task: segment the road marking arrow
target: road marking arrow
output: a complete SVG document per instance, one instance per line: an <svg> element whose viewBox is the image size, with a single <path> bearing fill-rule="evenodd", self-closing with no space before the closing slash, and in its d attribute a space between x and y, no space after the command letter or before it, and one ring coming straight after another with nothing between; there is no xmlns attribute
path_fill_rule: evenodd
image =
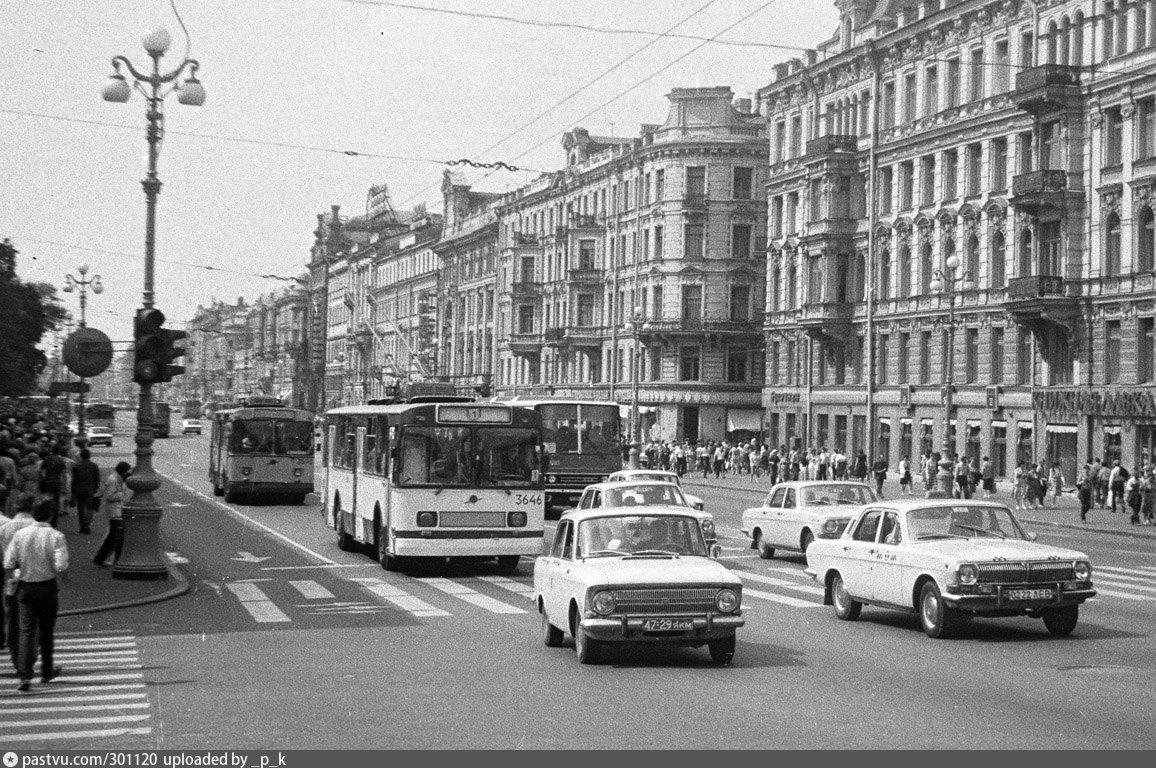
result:
<svg viewBox="0 0 1156 768"><path fill-rule="evenodd" d="M169 502L168 505L170 507L183 508L188 507L191 505L175 502Z"/></svg>
<svg viewBox="0 0 1156 768"><path fill-rule="evenodd" d="M177 552L166 552L166 554L171 561L177 564L187 564L189 560Z"/></svg>
<svg viewBox="0 0 1156 768"><path fill-rule="evenodd" d="M272 558L268 557L258 557L246 551L240 551L237 557L232 558L232 560L237 561L255 563L260 563Z"/></svg>

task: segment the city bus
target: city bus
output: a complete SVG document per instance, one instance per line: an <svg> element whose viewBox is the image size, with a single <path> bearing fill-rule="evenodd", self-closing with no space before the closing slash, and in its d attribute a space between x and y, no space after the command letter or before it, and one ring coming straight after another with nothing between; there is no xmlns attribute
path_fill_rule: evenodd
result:
<svg viewBox="0 0 1156 768"><path fill-rule="evenodd" d="M87 426L99 426L106 427L111 430L115 425L115 408L111 403L97 402L85 404L84 408L85 422ZM75 407L77 417L79 417L81 405L78 402Z"/></svg>
<svg viewBox="0 0 1156 768"><path fill-rule="evenodd" d="M306 494L313 492L313 430L314 416L310 411L282 406L279 400L268 403L251 401L239 407L217 410L211 419L210 440L209 475L215 493L231 503L245 497L249 502L282 497L294 504L304 504Z"/></svg>
<svg viewBox="0 0 1156 768"><path fill-rule="evenodd" d="M547 512L552 517L559 516L562 511L575 506L586 485L605 481L610 474L623 468L620 437L620 406L614 402L568 399L552 399L530 400L518 398L505 402L535 410L541 417L543 433L545 487Z"/></svg>
<svg viewBox="0 0 1156 768"><path fill-rule="evenodd" d="M500 403L434 401L340 407L326 412L322 429L322 457L319 481L325 524L337 533L337 546L345 551L367 548L386 570L398 570L422 560L454 558L496 558L501 570L514 571L521 557L541 554L544 531L544 499L541 470L541 419L534 410Z"/></svg>

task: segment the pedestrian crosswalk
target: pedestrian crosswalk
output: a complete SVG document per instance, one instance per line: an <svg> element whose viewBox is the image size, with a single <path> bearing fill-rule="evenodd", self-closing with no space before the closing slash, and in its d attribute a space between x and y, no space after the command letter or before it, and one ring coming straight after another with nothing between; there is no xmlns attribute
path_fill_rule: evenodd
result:
<svg viewBox="0 0 1156 768"><path fill-rule="evenodd" d="M412 576L396 573L368 576L357 576L321 570L312 578L295 577L284 581L274 578L245 580L226 584L227 591L253 623L270 625L300 623L308 617L327 617L331 621L338 617L379 614L398 615L412 619L437 619L469 614L516 616L534 612L532 578L528 573L512 577L498 575ZM752 564L729 563L731 568L743 581L747 608L762 602L795 609L814 609L822 606L823 590L795 564L765 564L760 560ZM1101 601L1156 601L1156 567L1127 568L1102 566L1095 569L1094 580Z"/></svg>
<svg viewBox="0 0 1156 768"><path fill-rule="evenodd" d="M129 746L147 747L151 745L153 711L140 662L135 635L122 631L57 633L55 664L63 666L63 673L49 684L39 684L40 668L36 668L32 692L17 692L14 676L9 688L0 692L0 743L37 747L91 747L97 739L121 748Z"/></svg>

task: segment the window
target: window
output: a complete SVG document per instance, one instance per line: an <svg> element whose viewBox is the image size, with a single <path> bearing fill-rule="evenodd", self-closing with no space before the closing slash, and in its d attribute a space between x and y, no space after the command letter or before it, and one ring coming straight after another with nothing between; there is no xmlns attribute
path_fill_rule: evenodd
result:
<svg viewBox="0 0 1156 768"><path fill-rule="evenodd" d="M771 214L770 218L771 238L781 238L783 231L782 221L783 215L783 198L780 196L771 199Z"/></svg>
<svg viewBox="0 0 1156 768"><path fill-rule="evenodd" d="M1111 166L1121 165L1123 157L1123 119L1120 107L1104 110L1104 166Z"/></svg>
<svg viewBox="0 0 1156 768"><path fill-rule="evenodd" d="M730 296L729 319L733 321L748 321L750 318L750 286L744 285L740 286L732 286Z"/></svg>
<svg viewBox="0 0 1156 768"><path fill-rule="evenodd" d="M931 281L934 268L933 261L933 252L931 243L924 243L921 248L921 260L920 271L921 289L920 293L925 295L931 293Z"/></svg>
<svg viewBox="0 0 1156 768"><path fill-rule="evenodd" d="M1032 359L1032 340L1029 329L1017 328L1016 363L1016 385L1027 385L1031 382Z"/></svg>
<svg viewBox="0 0 1156 768"><path fill-rule="evenodd" d="M748 354L744 351L728 350L726 357L726 370L727 382L732 383L742 383L748 381L747 370Z"/></svg>
<svg viewBox="0 0 1156 768"><path fill-rule="evenodd" d="M1114 212L1109 214L1105 228L1105 262L1104 266L1105 276L1115 276L1121 273L1121 223L1119 215Z"/></svg>
<svg viewBox="0 0 1156 768"><path fill-rule="evenodd" d="M733 173L732 195L734 199L741 200L750 200L752 196L752 191L753 169L748 167L734 167Z"/></svg>
<svg viewBox="0 0 1156 768"><path fill-rule="evenodd" d="M681 308L681 319L686 320L700 320L702 317L702 297L703 287L700 285L691 285L682 285Z"/></svg>
<svg viewBox="0 0 1156 768"><path fill-rule="evenodd" d="M1120 379L1119 373L1121 364L1121 320L1110 320L1105 323L1104 384L1110 384L1119 383Z"/></svg>
<svg viewBox="0 0 1156 768"><path fill-rule="evenodd" d="M930 117L938 112L939 94L938 70L937 66L930 66L925 68L924 93L924 109L923 114Z"/></svg>
<svg viewBox="0 0 1156 768"><path fill-rule="evenodd" d="M1018 166L1020 174L1030 173L1033 169L1032 147L1033 143L1032 131L1027 131L1019 134L1017 138L1018 158Z"/></svg>
<svg viewBox="0 0 1156 768"><path fill-rule="evenodd" d="M958 154L957 150L949 150L944 153L943 170L943 200L952 200L956 198L958 194L957 175L958 177Z"/></svg>
<svg viewBox="0 0 1156 768"><path fill-rule="evenodd" d="M990 366L991 374L990 378L992 383L998 384L1003 382L1004 374L1004 356L1005 352L1004 343L1004 328L993 328L991 332L991 361Z"/></svg>
<svg viewBox="0 0 1156 768"><path fill-rule="evenodd" d="M1020 48L1020 68L1031 68L1034 64L1034 31L1026 30L1021 33Z"/></svg>
<svg viewBox="0 0 1156 768"><path fill-rule="evenodd" d="M967 196L979 196L982 192L982 145L977 143L969 145L966 149L967 177Z"/></svg>
<svg viewBox="0 0 1156 768"><path fill-rule="evenodd" d="M993 94L1001 94L1007 92L1010 87L1010 80L1011 66L1008 40L1006 38L995 41L992 65L992 76Z"/></svg>
<svg viewBox="0 0 1156 768"><path fill-rule="evenodd" d="M790 142L789 152L791 157L794 158L801 156L802 128L802 120L800 115L795 115L791 117Z"/></svg>
<svg viewBox="0 0 1156 768"><path fill-rule="evenodd" d="M897 356L897 379L899 384L908 384L908 377L910 334L905 332L899 334Z"/></svg>
<svg viewBox="0 0 1156 768"><path fill-rule="evenodd" d="M700 224L686 224L684 230L685 235L684 254L684 258L696 259L700 259L704 258L704 225Z"/></svg>
<svg viewBox="0 0 1156 768"><path fill-rule="evenodd" d="M879 256L879 277L878 296L879 300L886 301L890 299L891 269L891 253L889 249L885 247L880 249Z"/></svg>
<svg viewBox="0 0 1156 768"><path fill-rule="evenodd" d="M1062 274L1061 266L1062 222L1058 221L1040 223L1039 228L1039 263L1040 269L1039 274L1057 276Z"/></svg>
<svg viewBox="0 0 1156 768"><path fill-rule="evenodd" d="M1006 280L1006 249L1005 238L1002 232L996 231L992 236L990 246L991 250L990 259L990 288L995 289L1005 288Z"/></svg>
<svg viewBox="0 0 1156 768"><path fill-rule="evenodd" d="M769 373L769 383L774 384L779 384L780 342L775 341L771 343Z"/></svg>
<svg viewBox="0 0 1156 768"><path fill-rule="evenodd" d="M934 155L928 155L921 158L921 177L920 181L921 193L921 205L926 206L932 205L935 201L935 167L936 163Z"/></svg>
<svg viewBox="0 0 1156 768"><path fill-rule="evenodd" d="M792 192L787 195L786 233L789 235L797 233L798 201L798 192Z"/></svg>
<svg viewBox="0 0 1156 768"><path fill-rule="evenodd" d="M881 514L880 510L873 510L866 513L860 521L853 533L853 539L857 541L870 542L874 542L876 538L876 534Z"/></svg>
<svg viewBox="0 0 1156 768"><path fill-rule="evenodd" d="M1063 169L1065 165L1063 158L1060 125L1059 121L1053 121L1040 124L1040 169Z"/></svg>
<svg viewBox="0 0 1156 768"><path fill-rule="evenodd" d="M902 245L899 251L899 297L904 298L909 298L911 294L911 287L912 263L910 246Z"/></svg>
<svg viewBox="0 0 1156 768"><path fill-rule="evenodd" d="M652 309L651 314L652 318L659 319L663 318L664 314L663 307L663 286L657 285L652 288Z"/></svg>
<svg viewBox="0 0 1156 768"><path fill-rule="evenodd" d="M1137 268L1140 271L1151 271L1156 265L1156 224L1154 224L1154 215L1151 207L1145 206L1140 209L1137 218L1138 247L1137 252L1138 259Z"/></svg>
<svg viewBox="0 0 1156 768"><path fill-rule="evenodd" d="M1137 101L1136 120L1136 160L1145 160L1156 157L1156 99L1149 98Z"/></svg>
<svg viewBox="0 0 1156 768"><path fill-rule="evenodd" d="M885 129L893 128L896 123L896 88L895 81L891 80L883 84L881 100L881 113L880 117L881 123L881 127Z"/></svg>
<svg viewBox="0 0 1156 768"><path fill-rule="evenodd" d="M913 71L904 75L903 88L903 118L906 123L914 120L917 116L916 112L917 94L916 75Z"/></svg>
<svg viewBox="0 0 1156 768"><path fill-rule="evenodd" d="M794 265L789 265L787 272L786 290L787 288L786 305L786 309L793 309L797 308L798 300L798 289L797 270Z"/></svg>
<svg viewBox="0 0 1156 768"><path fill-rule="evenodd" d="M780 121L775 124L774 139L774 153L773 162L778 163L786 160L787 125L785 121Z"/></svg>
<svg viewBox="0 0 1156 768"><path fill-rule="evenodd" d="M705 166L689 166L685 168L686 176L686 195L688 202L700 203L706 199L706 170Z"/></svg>
<svg viewBox="0 0 1156 768"><path fill-rule="evenodd" d="M969 72L969 100L973 102L981 100L985 97L985 73L984 48L975 48L970 51Z"/></svg>
<svg viewBox="0 0 1156 768"><path fill-rule="evenodd" d="M1005 477L1007 474L1007 430L1006 425L1000 424L992 423L992 451L991 458L993 465L994 474L998 477Z"/></svg>
<svg viewBox="0 0 1156 768"><path fill-rule="evenodd" d="M577 297L577 325L583 327L591 327L595 325L595 296L591 294L579 294Z"/></svg>
<svg viewBox="0 0 1156 768"><path fill-rule="evenodd" d="M1156 377L1156 319L1149 317L1139 319L1138 324L1138 383L1151 383Z"/></svg>
<svg viewBox="0 0 1156 768"><path fill-rule="evenodd" d="M810 181L809 190L809 195L810 207L809 220L813 222L819 221L822 217L822 201L823 178L814 178Z"/></svg>
<svg viewBox="0 0 1156 768"><path fill-rule="evenodd" d="M656 226L654 229L654 258L657 260L662 260L664 253L664 230L663 226Z"/></svg>
<svg viewBox="0 0 1156 768"><path fill-rule="evenodd" d="M946 65L946 71L945 94L947 101L946 107L951 108L959 106L960 102L960 87L961 67L959 58L949 58Z"/></svg>
<svg viewBox="0 0 1156 768"><path fill-rule="evenodd" d="M976 383L978 379L978 370L979 332L978 328L966 328L964 335L964 351L965 383L972 384Z"/></svg>
<svg viewBox="0 0 1156 768"><path fill-rule="evenodd" d="M596 241L593 239L583 239L579 241L579 258L578 269L583 270L591 270L595 269L595 249Z"/></svg>
<svg viewBox="0 0 1156 768"><path fill-rule="evenodd" d="M929 384L931 381L931 331L922 331L920 335L919 351L920 365L919 384Z"/></svg>
<svg viewBox="0 0 1156 768"><path fill-rule="evenodd" d="M741 259L749 259L751 255L751 246L752 226L749 224L734 224L732 227L732 258Z"/></svg>
<svg viewBox="0 0 1156 768"><path fill-rule="evenodd" d="M700 348L696 346L686 346L679 349L679 381L696 381L700 380Z"/></svg>
<svg viewBox="0 0 1156 768"><path fill-rule="evenodd" d="M525 334L530 334L534 332L534 305L519 305L518 310L518 333Z"/></svg>
<svg viewBox="0 0 1156 768"><path fill-rule="evenodd" d="M786 361L785 376L787 385L794 385L796 378L796 347L797 343L794 341L788 341L786 348Z"/></svg>
<svg viewBox="0 0 1156 768"><path fill-rule="evenodd" d="M909 210L913 207L914 187L914 161L907 161L900 164L900 199L899 206L900 210Z"/></svg>
<svg viewBox="0 0 1156 768"><path fill-rule="evenodd" d="M880 384L888 384L888 378L889 336L886 334L881 334L878 338L877 363L877 382Z"/></svg>
<svg viewBox="0 0 1156 768"><path fill-rule="evenodd" d="M1003 192L1007 190L1008 165L1008 143L1006 138L997 138L991 142L991 187L993 192Z"/></svg>
<svg viewBox="0 0 1156 768"><path fill-rule="evenodd" d="M978 281L980 270L980 264L979 241L978 236L973 234L968 237L965 246L965 252L964 267L965 271L970 273L970 280L978 285Z"/></svg>
<svg viewBox="0 0 1156 768"><path fill-rule="evenodd" d="M665 191L664 184L665 172L661 169L655 171L655 200L661 202L664 198Z"/></svg>
<svg viewBox="0 0 1156 768"><path fill-rule="evenodd" d="M892 209L893 187L893 168L889 166L880 169L879 174L879 182L878 199L880 212L885 214L890 213Z"/></svg>

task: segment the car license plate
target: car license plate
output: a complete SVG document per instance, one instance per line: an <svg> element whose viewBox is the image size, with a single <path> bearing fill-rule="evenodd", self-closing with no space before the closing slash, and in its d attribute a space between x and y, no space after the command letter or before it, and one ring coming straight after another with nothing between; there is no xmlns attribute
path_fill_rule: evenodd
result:
<svg viewBox="0 0 1156 768"><path fill-rule="evenodd" d="M689 619L650 619L644 621L642 625L642 631L685 631L693 629L693 620Z"/></svg>
<svg viewBox="0 0 1156 768"><path fill-rule="evenodd" d="M1010 589L1004 591L1005 597L1010 600L1049 600L1054 598L1054 591L1051 589Z"/></svg>

